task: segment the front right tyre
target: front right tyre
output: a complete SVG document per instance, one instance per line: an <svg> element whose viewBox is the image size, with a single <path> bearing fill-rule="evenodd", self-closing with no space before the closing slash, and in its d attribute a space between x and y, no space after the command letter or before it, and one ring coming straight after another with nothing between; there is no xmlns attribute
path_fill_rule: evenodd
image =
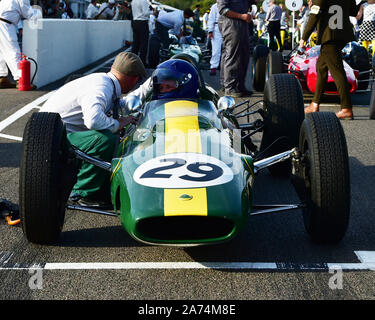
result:
<svg viewBox="0 0 375 320"><path fill-rule="evenodd" d="M351 200L350 179L348 153L345 135L341 123L334 113L328 112L308 113L301 127L299 146L302 156L302 170L298 170L303 181L297 190L301 199L306 205L303 211L303 218L306 231L311 237L314 242L321 243L338 243L344 236L349 225L350 205Z"/></svg>

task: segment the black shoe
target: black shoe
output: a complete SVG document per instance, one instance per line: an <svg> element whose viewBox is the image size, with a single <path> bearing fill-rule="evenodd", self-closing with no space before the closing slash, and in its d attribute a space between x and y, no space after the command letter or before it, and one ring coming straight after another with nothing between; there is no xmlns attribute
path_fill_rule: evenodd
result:
<svg viewBox="0 0 375 320"><path fill-rule="evenodd" d="M80 194L73 192L72 191L68 199L67 203L70 205L76 205L78 201L79 200L83 197Z"/></svg>
<svg viewBox="0 0 375 320"><path fill-rule="evenodd" d="M85 207L91 207L100 208L105 209L103 208L109 209L113 208L112 203L111 203L107 201L100 201L89 198L82 197L79 193L72 192L69 197L68 201L68 205L77 205Z"/></svg>

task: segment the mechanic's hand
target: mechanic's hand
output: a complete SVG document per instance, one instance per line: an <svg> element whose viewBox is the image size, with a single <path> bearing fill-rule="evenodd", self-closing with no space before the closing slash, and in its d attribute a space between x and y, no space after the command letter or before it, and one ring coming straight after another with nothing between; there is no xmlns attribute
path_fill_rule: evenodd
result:
<svg viewBox="0 0 375 320"><path fill-rule="evenodd" d="M129 124L136 124L138 120L138 119L132 116L129 116L125 117L120 117L118 120L120 125L118 130L120 130L122 129Z"/></svg>
<svg viewBox="0 0 375 320"><path fill-rule="evenodd" d="M244 21L248 23L250 23L252 19L252 16L248 13L244 13L246 14L242 14L241 17L243 18L240 18Z"/></svg>
<svg viewBox="0 0 375 320"><path fill-rule="evenodd" d="M302 49L306 48L305 47L305 42L302 38L299 42L299 47Z"/></svg>

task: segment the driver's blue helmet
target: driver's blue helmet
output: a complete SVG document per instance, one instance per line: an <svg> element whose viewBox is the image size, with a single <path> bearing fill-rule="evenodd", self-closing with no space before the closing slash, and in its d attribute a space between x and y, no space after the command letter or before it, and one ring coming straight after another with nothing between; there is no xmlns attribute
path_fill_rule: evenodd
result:
<svg viewBox="0 0 375 320"><path fill-rule="evenodd" d="M152 74L153 92L152 100L163 99L174 99L172 98L181 99L198 99L198 90L200 86L198 73L195 67L186 61L178 59L170 59L158 65ZM173 91L162 93L159 87L165 80L172 80L176 82L176 87Z"/></svg>

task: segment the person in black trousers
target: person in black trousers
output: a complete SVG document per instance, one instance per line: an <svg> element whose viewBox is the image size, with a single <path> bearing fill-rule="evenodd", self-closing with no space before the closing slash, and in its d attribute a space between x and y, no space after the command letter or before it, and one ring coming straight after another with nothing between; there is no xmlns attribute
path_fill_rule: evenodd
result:
<svg viewBox="0 0 375 320"><path fill-rule="evenodd" d="M283 51L282 46L281 36L280 32L281 24L282 10L279 6L275 4L275 0L270 0L270 6L267 12L266 18L265 20L268 26L268 31L270 39L270 44L269 46L271 50L275 51L277 50L277 46L275 43L274 38L276 37L278 43L279 51L281 52Z"/></svg>
<svg viewBox="0 0 375 320"><path fill-rule="evenodd" d="M250 48L249 27L252 17L249 13L250 6L258 1L254 0L241 0L237 1L223 0L218 0L217 4L220 15L218 22L218 26L223 39L223 47L221 59L221 69L220 76L225 95L236 98L248 96L252 96L252 92L245 87L245 79L250 57Z"/></svg>
<svg viewBox="0 0 375 320"><path fill-rule="evenodd" d="M133 36L132 53L139 55L144 65L146 65L147 52L148 48L149 34L149 28L148 23L150 16L150 12L149 5L147 0L133 0L131 7L133 17L133 21L132 25L133 29Z"/></svg>

